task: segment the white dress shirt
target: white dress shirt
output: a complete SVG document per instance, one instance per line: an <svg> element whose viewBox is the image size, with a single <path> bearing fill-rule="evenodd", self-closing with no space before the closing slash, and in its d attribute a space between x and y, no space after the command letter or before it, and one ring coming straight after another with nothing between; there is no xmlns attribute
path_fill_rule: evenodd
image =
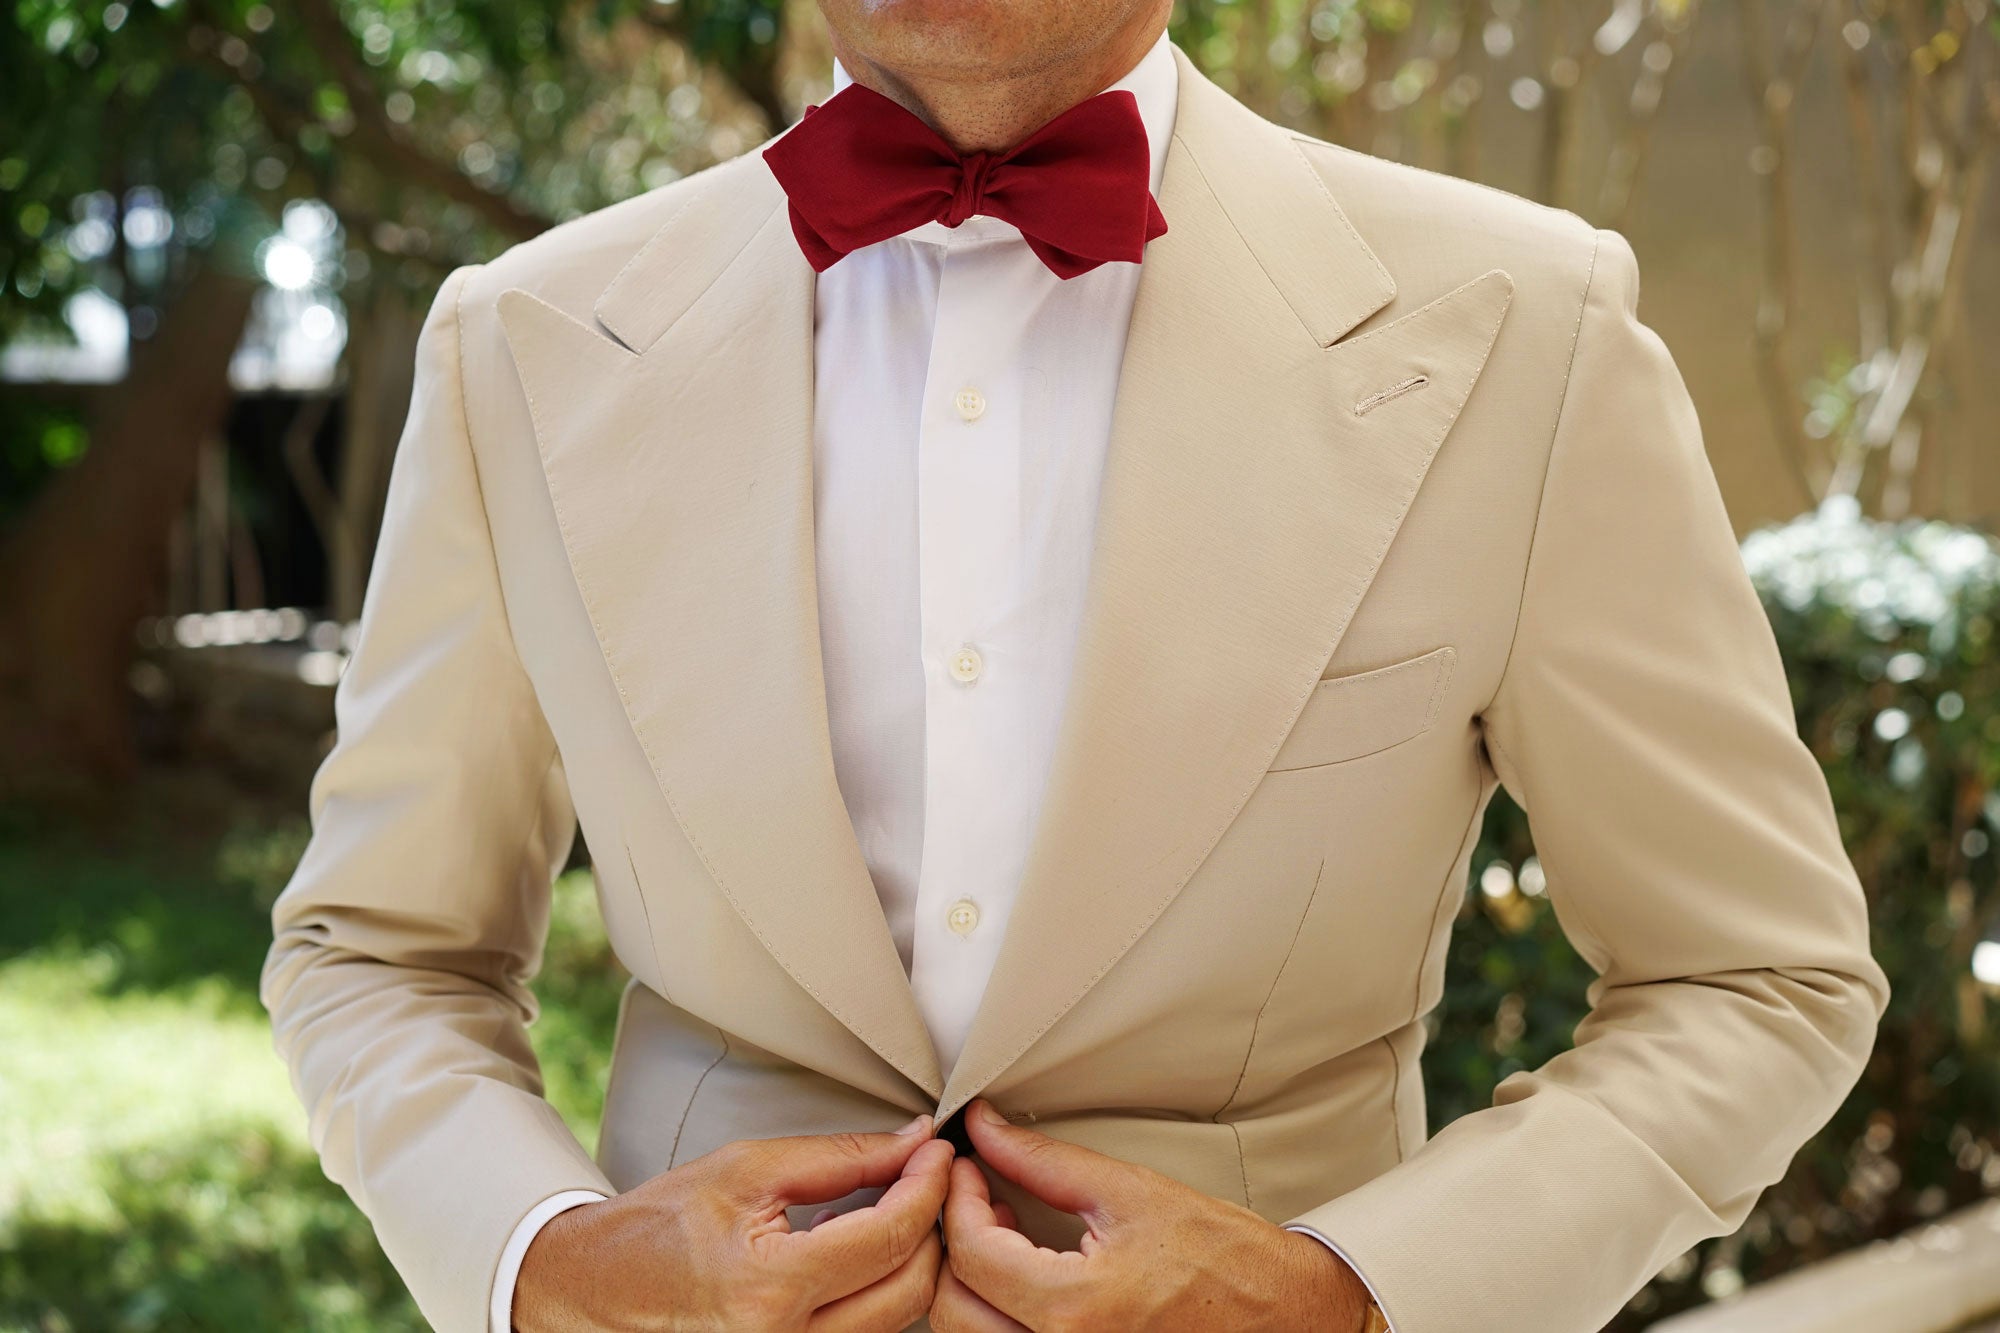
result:
<svg viewBox="0 0 2000 1333"><path fill-rule="evenodd" d="M1062 281L1035 256L1013 224L977 214L953 229L935 221L850 254L817 276L815 303L815 545L826 699L837 782L942 1068L949 1071L964 1041L1007 929L1041 802L1078 635L1112 412L1141 265L1113 262ZM1112 88L1132 91L1150 143L1152 191L1160 189L1177 103L1177 69L1165 35ZM522 1221L505 1252L493 1293L493 1333L506 1333L518 1263L539 1227L565 1208L600 1197L585 1191L554 1196ZM836 61L835 92L852 81Z"/></svg>

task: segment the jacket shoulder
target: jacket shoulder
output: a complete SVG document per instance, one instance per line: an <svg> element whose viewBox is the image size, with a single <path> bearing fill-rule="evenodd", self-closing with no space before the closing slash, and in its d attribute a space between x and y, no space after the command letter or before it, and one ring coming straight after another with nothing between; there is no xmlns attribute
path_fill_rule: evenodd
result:
<svg viewBox="0 0 2000 1333"><path fill-rule="evenodd" d="M1512 277L1517 305L1550 302L1552 313L1566 307L1572 316L1587 284L1600 241L1600 229L1577 214L1495 187L1294 133L1294 139L1348 219L1395 278L1399 292L1391 308L1377 318L1392 318L1497 267Z"/></svg>

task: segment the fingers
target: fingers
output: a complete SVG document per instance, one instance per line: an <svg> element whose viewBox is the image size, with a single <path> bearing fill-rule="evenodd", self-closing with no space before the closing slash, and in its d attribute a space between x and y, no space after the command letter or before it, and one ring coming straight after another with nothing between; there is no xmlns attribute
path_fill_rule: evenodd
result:
<svg viewBox="0 0 2000 1333"><path fill-rule="evenodd" d="M921 1116L895 1133L850 1133L739 1141L710 1154L727 1187L748 1206L773 1213L791 1205L831 1202L863 1188L884 1185L895 1179L915 1152L930 1140L930 1116Z"/></svg>
<svg viewBox="0 0 2000 1333"><path fill-rule="evenodd" d="M953 1162L950 1192L945 1205L944 1228L948 1266L957 1279L997 1311L1034 1328L1050 1308L1063 1300L1084 1279L1082 1254L1041 1249L1021 1232L1001 1226L980 1168L967 1158Z"/></svg>
<svg viewBox="0 0 2000 1333"><path fill-rule="evenodd" d="M990 1188L983 1174L971 1158L955 1158L949 1172L949 1194L946 1204L945 1221L948 1227L955 1221L960 1227L981 1227L997 1225L997 1211L991 1199ZM951 1238L948 1229L947 1242Z"/></svg>
<svg viewBox="0 0 2000 1333"><path fill-rule="evenodd" d="M969 1105L964 1118L971 1142L982 1160L998 1174L1050 1206L1094 1220L1108 1209L1116 1209L1132 1195L1140 1168L1040 1133L1009 1124L982 1099Z"/></svg>
<svg viewBox="0 0 2000 1333"><path fill-rule="evenodd" d="M947 1265L937 1276L935 1296L929 1311L929 1323L933 1333L1027 1333L1026 1326L996 1309L960 1280Z"/></svg>
<svg viewBox="0 0 2000 1333"><path fill-rule="evenodd" d="M992 1199L989 1181L975 1168L972 1172L960 1173L954 1161L952 1179L952 1194L966 1194L973 1206L983 1202L991 1209L990 1223L983 1214L976 1214L981 1224L992 1224L1017 1232L1021 1231L1017 1215L1012 1206L1003 1201ZM947 1207L951 1204L948 1196Z"/></svg>
<svg viewBox="0 0 2000 1333"><path fill-rule="evenodd" d="M947 1193L953 1150L948 1142L934 1139L923 1144L911 1157L903 1173L875 1203L822 1221L807 1231L779 1238L811 1289L815 1306L831 1303L883 1280L903 1266L933 1232Z"/></svg>
<svg viewBox="0 0 2000 1333"><path fill-rule="evenodd" d="M942 1258L942 1245L937 1231L933 1227L904 1262L883 1279L818 1308L807 1321L808 1333L874 1333L878 1330L902 1330L921 1319L933 1305Z"/></svg>

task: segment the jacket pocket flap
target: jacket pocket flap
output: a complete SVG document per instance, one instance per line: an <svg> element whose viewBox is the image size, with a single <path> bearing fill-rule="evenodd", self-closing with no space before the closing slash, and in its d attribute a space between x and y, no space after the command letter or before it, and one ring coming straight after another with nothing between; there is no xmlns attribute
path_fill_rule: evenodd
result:
<svg viewBox="0 0 2000 1333"><path fill-rule="evenodd" d="M1445 646L1410 659L1365 672L1323 679L1315 688L1271 764L1270 771L1303 768L1364 757L1417 736L1434 724L1456 657L1454 647Z"/></svg>

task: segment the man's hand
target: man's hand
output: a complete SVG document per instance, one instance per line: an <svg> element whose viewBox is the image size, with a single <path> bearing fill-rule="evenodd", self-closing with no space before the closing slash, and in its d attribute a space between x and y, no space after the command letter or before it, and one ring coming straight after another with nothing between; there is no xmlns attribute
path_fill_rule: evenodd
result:
<svg viewBox="0 0 2000 1333"><path fill-rule="evenodd" d="M669 1171L628 1192L560 1213L539 1232L524 1256L515 1291L513 1322L518 1333L563 1333L567 1330L777 1330L783 1333L895 1333L919 1319L932 1302L941 1253L935 1222L946 1195L953 1150L949 1143L929 1137L930 1119L924 1115L895 1134L852 1134L739 1141ZM889 1185L877 1202L793 1232L785 1215L788 1206L837 1200L860 1188Z"/></svg>
<svg viewBox="0 0 2000 1333"><path fill-rule="evenodd" d="M984 1175L969 1157L953 1162L944 1224L947 1260L929 1316L934 1333L1006 1333L1101 1329L1295 1331L1359 1333L1368 1298L1361 1280L1325 1245L1157 1173L1008 1123L981 1100L966 1110L966 1129L984 1165L1055 1209L1079 1215L1089 1226L1077 1252L1040 1249L1016 1228L1010 1209L992 1202Z"/></svg>

